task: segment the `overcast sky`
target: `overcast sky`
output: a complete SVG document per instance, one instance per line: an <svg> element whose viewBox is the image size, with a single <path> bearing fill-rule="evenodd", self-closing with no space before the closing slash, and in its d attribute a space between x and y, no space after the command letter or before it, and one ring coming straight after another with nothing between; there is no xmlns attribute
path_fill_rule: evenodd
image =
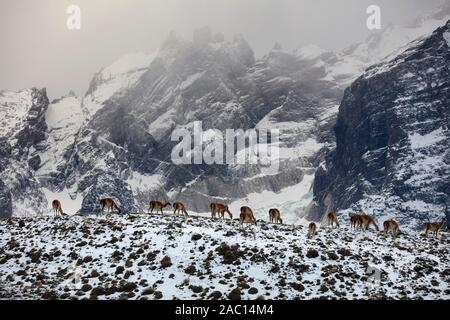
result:
<svg viewBox="0 0 450 320"><path fill-rule="evenodd" d="M277 41L287 49L312 44L335 50L363 40L371 31L366 29L366 8L371 4L377 4L382 8L382 25L405 22L437 6L442 0L239 0L0 0L0 89L19 89L33 86L46 88L51 99L60 96L72 89L80 95L84 94L94 73L102 67L109 65L124 54L142 51L150 53L156 50L172 30L186 38L191 38L194 29L208 25L215 32L221 31L227 38L239 32L249 41L257 57L265 54ZM66 10L69 4L77 4L81 9L82 30L69 31L66 26L67 15Z"/></svg>

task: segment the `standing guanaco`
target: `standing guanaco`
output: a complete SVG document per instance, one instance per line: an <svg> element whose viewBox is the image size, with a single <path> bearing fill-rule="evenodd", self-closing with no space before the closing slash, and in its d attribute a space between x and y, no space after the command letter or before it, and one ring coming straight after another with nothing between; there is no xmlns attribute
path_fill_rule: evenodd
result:
<svg viewBox="0 0 450 320"><path fill-rule="evenodd" d="M330 224L333 229L334 225L335 223L338 228L340 227L338 221L336 212L329 212L326 217L327 225L330 226Z"/></svg>
<svg viewBox="0 0 450 320"><path fill-rule="evenodd" d="M278 209L274 208L273 208L269 210L269 216L270 222L275 223L283 224L283 222L281 218L280 211Z"/></svg>
<svg viewBox="0 0 450 320"><path fill-rule="evenodd" d="M355 214L350 217L351 227L351 229L356 231L357 230L362 228L362 219L360 215Z"/></svg>
<svg viewBox="0 0 450 320"><path fill-rule="evenodd" d="M214 202L210 204L211 215L212 219L216 217L216 213L218 213L219 218L220 218L224 219L225 213L225 212L229 214L230 219L233 219L232 213L230 211L228 206L221 203Z"/></svg>
<svg viewBox="0 0 450 320"><path fill-rule="evenodd" d="M442 218L441 222L439 223L437 223L427 222L425 225L426 230L425 235L427 236L429 232L430 232L436 236L437 236L439 232L444 226L446 222L446 218Z"/></svg>
<svg viewBox="0 0 450 320"><path fill-rule="evenodd" d="M52 207L54 214L54 215L58 216L58 213L61 216L65 215L64 214L62 209L61 202L58 200L53 200L52 203Z"/></svg>
<svg viewBox="0 0 450 320"><path fill-rule="evenodd" d="M174 204L173 202L174 215L178 215L180 212L186 216L188 216L188 214L184 205L180 202L175 202Z"/></svg>
<svg viewBox="0 0 450 320"><path fill-rule="evenodd" d="M309 225L308 229L308 233L307 237L311 239L314 238L314 237L317 233L317 227L315 223L313 222L312 221Z"/></svg>
<svg viewBox="0 0 450 320"><path fill-rule="evenodd" d="M240 208L240 226L242 227L244 223L257 225L257 223L252 211L251 208L247 207L248 206L244 206Z"/></svg>
<svg viewBox="0 0 450 320"><path fill-rule="evenodd" d="M379 227L378 226L372 217L368 215L364 214L360 216L362 223L362 228L363 226L364 230L368 230L369 226L372 225L374 226L377 231L379 231Z"/></svg>
<svg viewBox="0 0 450 320"><path fill-rule="evenodd" d="M399 234L400 230L399 231L399 226L397 222L391 219L390 220L384 221L383 226L384 230L384 234L387 235L388 232L391 231L394 239L395 240Z"/></svg>
<svg viewBox="0 0 450 320"><path fill-rule="evenodd" d="M166 207L172 205L168 202L164 204L162 202L158 201L150 201L149 206L148 212L153 213L154 208L156 211L156 212L160 211L162 215L164 214L163 209Z"/></svg>
<svg viewBox="0 0 450 320"><path fill-rule="evenodd" d="M116 211L117 209L118 213L122 213L122 211L117 205L113 199L109 198L105 198L100 200L100 204L102 209L102 213L106 207L108 211L109 212L115 209Z"/></svg>

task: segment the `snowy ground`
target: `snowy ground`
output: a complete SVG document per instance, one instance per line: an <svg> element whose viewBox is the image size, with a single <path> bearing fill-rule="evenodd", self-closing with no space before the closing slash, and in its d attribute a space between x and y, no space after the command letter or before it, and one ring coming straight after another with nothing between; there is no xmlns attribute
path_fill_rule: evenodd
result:
<svg viewBox="0 0 450 320"><path fill-rule="evenodd" d="M395 241L374 231L352 233L347 227L348 223L341 220L341 229L329 230L320 227L316 239L306 239L306 226L274 225L262 221L246 230L239 230L238 221L222 221L193 216L186 219L180 217L137 214L124 216L55 218L54 217L0 219L0 299L32 298L55 299L237 299L303 299L326 298L349 299L450 299L449 234L443 233L436 238L425 238L423 232L407 231Z"/></svg>

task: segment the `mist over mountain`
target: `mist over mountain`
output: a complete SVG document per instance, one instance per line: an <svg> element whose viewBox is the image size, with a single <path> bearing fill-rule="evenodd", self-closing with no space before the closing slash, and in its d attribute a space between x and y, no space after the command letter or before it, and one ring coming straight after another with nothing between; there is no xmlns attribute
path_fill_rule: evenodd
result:
<svg viewBox="0 0 450 320"><path fill-rule="evenodd" d="M413 41L400 55L389 57L380 63L371 67L346 90L341 105L335 129L337 140L336 148L330 152L316 173L314 187L314 202L309 211L310 216L321 216L329 211L346 209L350 213L364 211L380 216L394 218L404 224L432 219L438 219L448 212L450 189L449 118L450 98L450 22L433 32L431 36Z"/></svg>
<svg viewBox="0 0 450 320"><path fill-rule="evenodd" d="M154 56L139 53L126 56L95 74L84 97L77 97L72 92L49 103L45 89L28 89L17 92L4 91L0 93L0 117L2 124L0 131L0 206L2 215L29 215L50 213L48 205L54 198L61 199L65 212L89 214L100 211L98 200L102 197L113 197L125 212L147 210L149 200L183 201L191 212L208 212L209 201L216 200L228 203L235 213L242 204L253 207L257 216L265 216L268 207L279 207L285 214L287 223L297 223L306 212L309 218L320 219L327 209L345 209L361 200L363 180L359 179L358 191L352 196L340 194L352 186L351 177L383 169L384 159L373 167L358 171L348 171L352 164L360 162L362 147L353 154L347 148L373 142L347 134L361 122L371 126L355 129L382 135L383 144L376 139L376 149L390 146L385 141L391 139L382 128L399 126L414 138L416 133L426 137L448 123L437 106L425 112L416 128L402 128L410 120L403 111L404 119L384 117L372 119L369 112L361 112L359 119L353 112L365 105L368 110L373 110L365 94L373 94L369 101L377 101L387 109L387 102L395 110L400 94L419 105L434 99L439 99L438 105L449 104L445 76L446 59L442 32L441 40L422 40L426 45L415 47L409 43L417 38L434 39L436 32L429 38L431 32L444 24L449 15L446 7L440 12L414 21L408 26L391 26L362 43L354 45L340 52L330 52L314 45L288 51L277 45L260 59L256 59L253 50L242 35L228 39L206 27L197 30L190 41L172 33ZM268 175L260 165L174 165L169 157L176 142L170 140L172 131L181 128L192 130L195 121L202 121L204 132L213 129L280 129L280 171ZM440 193L439 197L420 198L432 205L438 206L449 200L444 186L449 175L443 171L438 187L426 190ZM423 207L421 203L411 202L404 220L425 220ZM385 167L386 172L373 182L372 195L381 195L382 177L391 176L390 168ZM430 82L439 84L424 93L411 93L411 88L427 82L427 74ZM414 190L405 188L399 201L413 201L420 186L415 186ZM411 64L404 54L413 57L424 53L429 64ZM429 168L413 169L417 162L404 161L409 177ZM445 149L424 150L418 145L416 151L430 157ZM325 173L335 162L346 170ZM400 67L392 68L385 56L390 54ZM328 190L333 190L332 205L325 201ZM358 209L365 210L372 202L358 203ZM398 81L397 69L401 69L406 80ZM436 121L427 129L420 124ZM380 75L371 76L378 69L384 70ZM346 180L335 183L334 177ZM406 180L398 178L398 186ZM430 67L440 72L428 72ZM448 128L440 133L445 136Z"/></svg>

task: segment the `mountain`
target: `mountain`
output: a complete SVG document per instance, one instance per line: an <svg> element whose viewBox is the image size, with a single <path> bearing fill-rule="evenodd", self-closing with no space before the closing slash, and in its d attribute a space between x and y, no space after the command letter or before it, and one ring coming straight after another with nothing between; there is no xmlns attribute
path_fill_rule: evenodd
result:
<svg viewBox="0 0 450 320"><path fill-rule="evenodd" d="M301 77L301 72L305 67L298 63L293 55L275 48L263 59L256 61L252 50L241 35L229 40L214 35L206 28L195 33L192 41L182 39L173 34L165 42L148 68L130 89L106 101L101 110L92 116L82 128L79 141L76 146L76 168L72 174L78 177L78 192L85 194L82 206L82 212L90 213L99 210L98 197L109 195L117 199L126 211L146 210L149 201L156 198L167 200L177 199L187 204L189 209L198 212L206 212L211 198L229 202L266 190L277 191L292 185L301 183L305 172L312 176L314 168L310 160L320 148L317 112L325 111L330 99L336 100L340 93L332 90L327 91L326 86L314 78ZM258 165L182 165L176 165L171 162L171 151L178 142L171 141L171 133L178 128L193 129L194 121L202 120L205 137L211 130L244 129L286 128L282 150L282 171L266 176ZM296 149L304 146L307 152L300 154L292 156Z"/></svg>
<svg viewBox="0 0 450 320"><path fill-rule="evenodd" d="M216 299L271 300L304 299L379 299L448 300L450 296L449 283L449 238L444 232L437 237L424 238L421 233L401 228L403 233L396 240L372 230L355 232L346 225L334 230L319 228L315 239L308 239L306 226L275 225L261 221L245 230L239 228L239 221L221 221L199 217L181 217L154 215L123 215L113 214L107 217L79 216L67 218L16 218L0 220L0 234L11 235L0 239L0 299L48 299L52 300L93 299L106 300L129 299L133 300Z"/></svg>
<svg viewBox="0 0 450 320"><path fill-rule="evenodd" d="M409 223L416 227L421 227L423 222L429 219L436 219L450 213L448 209L450 198L450 56L450 20L446 25L436 30L430 36L413 41L403 52L371 67L346 90L341 104L335 129L336 139L336 148L328 154L326 160L317 170L314 185L314 202L309 209L309 217L320 218L326 211L337 210L343 213L366 212L384 218L393 217L402 223Z"/></svg>
<svg viewBox="0 0 450 320"><path fill-rule="evenodd" d="M315 172L329 150L335 147L334 127L339 105L346 87L370 65L382 56L387 43L402 46L413 37L426 32L448 13L441 9L440 13L418 20L406 27L391 27L364 42L337 53L310 46L289 52L277 45L261 59L255 59L252 49L241 35L226 40L222 34L213 34L207 27L197 30L190 41L171 34L156 54L149 55L140 53L126 56L95 74L85 95L77 98L72 92L49 103L44 90L33 89L16 92L2 92L1 113L5 122L0 133L0 177L0 195L2 211L19 215L48 213L51 199L60 199L67 214L99 212L98 198L113 197L125 211L145 211L151 199L185 202L191 212L206 212L212 199L229 203L233 212L237 213L242 204L250 205L259 217L266 217L268 207L281 207L287 223L296 223L313 196L311 188ZM176 165L171 162L171 152L177 142L170 139L174 130L183 128L192 132L195 121L202 121L205 141L211 144L217 134L228 129L280 129L280 142L268 144L279 152L280 171L272 172L263 165ZM40 92L39 110L23 97L26 92ZM18 144L16 138L17 132L8 127L17 128L25 138L31 137L26 143ZM28 118L36 118L35 127L31 128ZM358 67L353 68L341 67L348 64Z"/></svg>
<svg viewBox="0 0 450 320"><path fill-rule="evenodd" d="M15 212L19 212L23 215L34 215L42 212L48 205L40 184L35 175L35 171L41 164L40 154L46 141L47 125L45 119L45 115L49 102L45 90L27 89L18 92L0 91L0 181L1 216L8 216Z"/></svg>

